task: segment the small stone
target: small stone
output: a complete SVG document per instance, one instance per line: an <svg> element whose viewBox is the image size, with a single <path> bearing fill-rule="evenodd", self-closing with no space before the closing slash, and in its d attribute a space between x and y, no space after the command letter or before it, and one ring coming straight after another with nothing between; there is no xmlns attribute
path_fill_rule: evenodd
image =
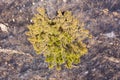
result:
<svg viewBox="0 0 120 80"><path fill-rule="evenodd" d="M66 3L67 1L68 0L64 0L62 1Z"/></svg>
<svg viewBox="0 0 120 80"><path fill-rule="evenodd" d="M108 37L109 38L115 38L116 36L114 32L112 30L112 32L104 34L104 36Z"/></svg>
<svg viewBox="0 0 120 80"><path fill-rule="evenodd" d="M23 7L26 7L24 4Z"/></svg>
<svg viewBox="0 0 120 80"><path fill-rule="evenodd" d="M88 72L87 70L84 74L86 74L84 75L88 74Z"/></svg>
<svg viewBox="0 0 120 80"><path fill-rule="evenodd" d="M22 10L20 8L19 12L22 13Z"/></svg>
<svg viewBox="0 0 120 80"><path fill-rule="evenodd" d="M5 66L6 65L9 63L5 62Z"/></svg>
<svg viewBox="0 0 120 80"><path fill-rule="evenodd" d="M15 22L15 19L12 19L13 22Z"/></svg>
<svg viewBox="0 0 120 80"><path fill-rule="evenodd" d="M34 1L32 4L33 5L35 5Z"/></svg>
<svg viewBox="0 0 120 80"><path fill-rule="evenodd" d="M7 26L1 23L0 22L0 27L3 32L8 32L8 30Z"/></svg>
<svg viewBox="0 0 120 80"><path fill-rule="evenodd" d="M31 18L30 22L32 23L33 21Z"/></svg>
<svg viewBox="0 0 120 80"><path fill-rule="evenodd" d="M113 45L112 41L111 43L108 44Z"/></svg>

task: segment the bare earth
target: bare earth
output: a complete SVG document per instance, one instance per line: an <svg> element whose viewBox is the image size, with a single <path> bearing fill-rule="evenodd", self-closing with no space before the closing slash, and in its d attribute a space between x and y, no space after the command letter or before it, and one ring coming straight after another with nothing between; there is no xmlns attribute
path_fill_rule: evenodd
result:
<svg viewBox="0 0 120 80"><path fill-rule="evenodd" d="M0 80L120 80L120 0L0 0ZM44 62L44 57L41 55L36 55L34 50L32 46L28 41L25 32L28 31L27 26L31 23L31 19L36 13L36 8L39 7L44 7L47 11L47 13L50 18L54 18L56 15L56 11L59 10L66 11L68 10L72 12L74 16L78 18L81 21L85 22L85 28L88 29L93 36L93 40L85 41L89 50L89 52L81 58L81 62L72 69L70 70L63 67L62 71L50 70L48 68L47 63Z"/></svg>

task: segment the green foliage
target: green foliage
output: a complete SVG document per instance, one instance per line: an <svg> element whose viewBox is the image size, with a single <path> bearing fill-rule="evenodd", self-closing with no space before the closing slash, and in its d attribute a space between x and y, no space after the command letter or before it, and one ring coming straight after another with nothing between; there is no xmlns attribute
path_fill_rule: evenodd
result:
<svg viewBox="0 0 120 80"><path fill-rule="evenodd" d="M66 66L68 68L72 68L73 64L78 64L80 61L80 57L86 53L87 53L87 49L85 44L82 42L84 39L89 37L89 31L84 29L84 24L82 23L79 24L79 21L75 18L73 17L71 12L67 11L64 13L63 13L60 11L59 10L57 16L53 19L49 19L47 15L46 14L45 10L42 8L38 8L38 14L35 15L32 20L33 20L33 24L29 25L28 27L29 31L26 34L29 36L28 39L32 44L37 54L44 54L46 60L45 61L49 64L49 68L51 68L55 67L59 70L60 70L62 65Z"/></svg>

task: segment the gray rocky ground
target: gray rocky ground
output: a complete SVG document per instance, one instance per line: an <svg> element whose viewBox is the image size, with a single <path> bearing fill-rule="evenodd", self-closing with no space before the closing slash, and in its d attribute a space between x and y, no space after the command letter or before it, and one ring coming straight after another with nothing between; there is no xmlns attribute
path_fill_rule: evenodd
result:
<svg viewBox="0 0 120 80"><path fill-rule="evenodd" d="M120 0L0 0L0 80L120 80ZM82 57L81 58L81 62L74 68L70 70L64 68L60 71L53 70L49 70L47 65L44 61L44 57L41 55L36 55L34 50L32 46L28 41L25 32L28 31L27 26L31 23L31 19L36 12L36 7L44 7L47 11L47 13L50 18L54 18L56 15L56 11L59 10L66 11L68 10L72 12L74 16L75 16L81 21L85 22L85 28L88 29L93 36L93 40L86 42L89 50L88 54L87 54Z"/></svg>

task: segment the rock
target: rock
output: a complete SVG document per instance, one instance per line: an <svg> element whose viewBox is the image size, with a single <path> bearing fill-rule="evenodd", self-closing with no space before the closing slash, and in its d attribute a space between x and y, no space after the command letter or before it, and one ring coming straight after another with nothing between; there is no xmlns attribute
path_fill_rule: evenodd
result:
<svg viewBox="0 0 120 80"><path fill-rule="evenodd" d="M5 25L1 23L0 24L0 29L4 32L8 32L8 27Z"/></svg>

